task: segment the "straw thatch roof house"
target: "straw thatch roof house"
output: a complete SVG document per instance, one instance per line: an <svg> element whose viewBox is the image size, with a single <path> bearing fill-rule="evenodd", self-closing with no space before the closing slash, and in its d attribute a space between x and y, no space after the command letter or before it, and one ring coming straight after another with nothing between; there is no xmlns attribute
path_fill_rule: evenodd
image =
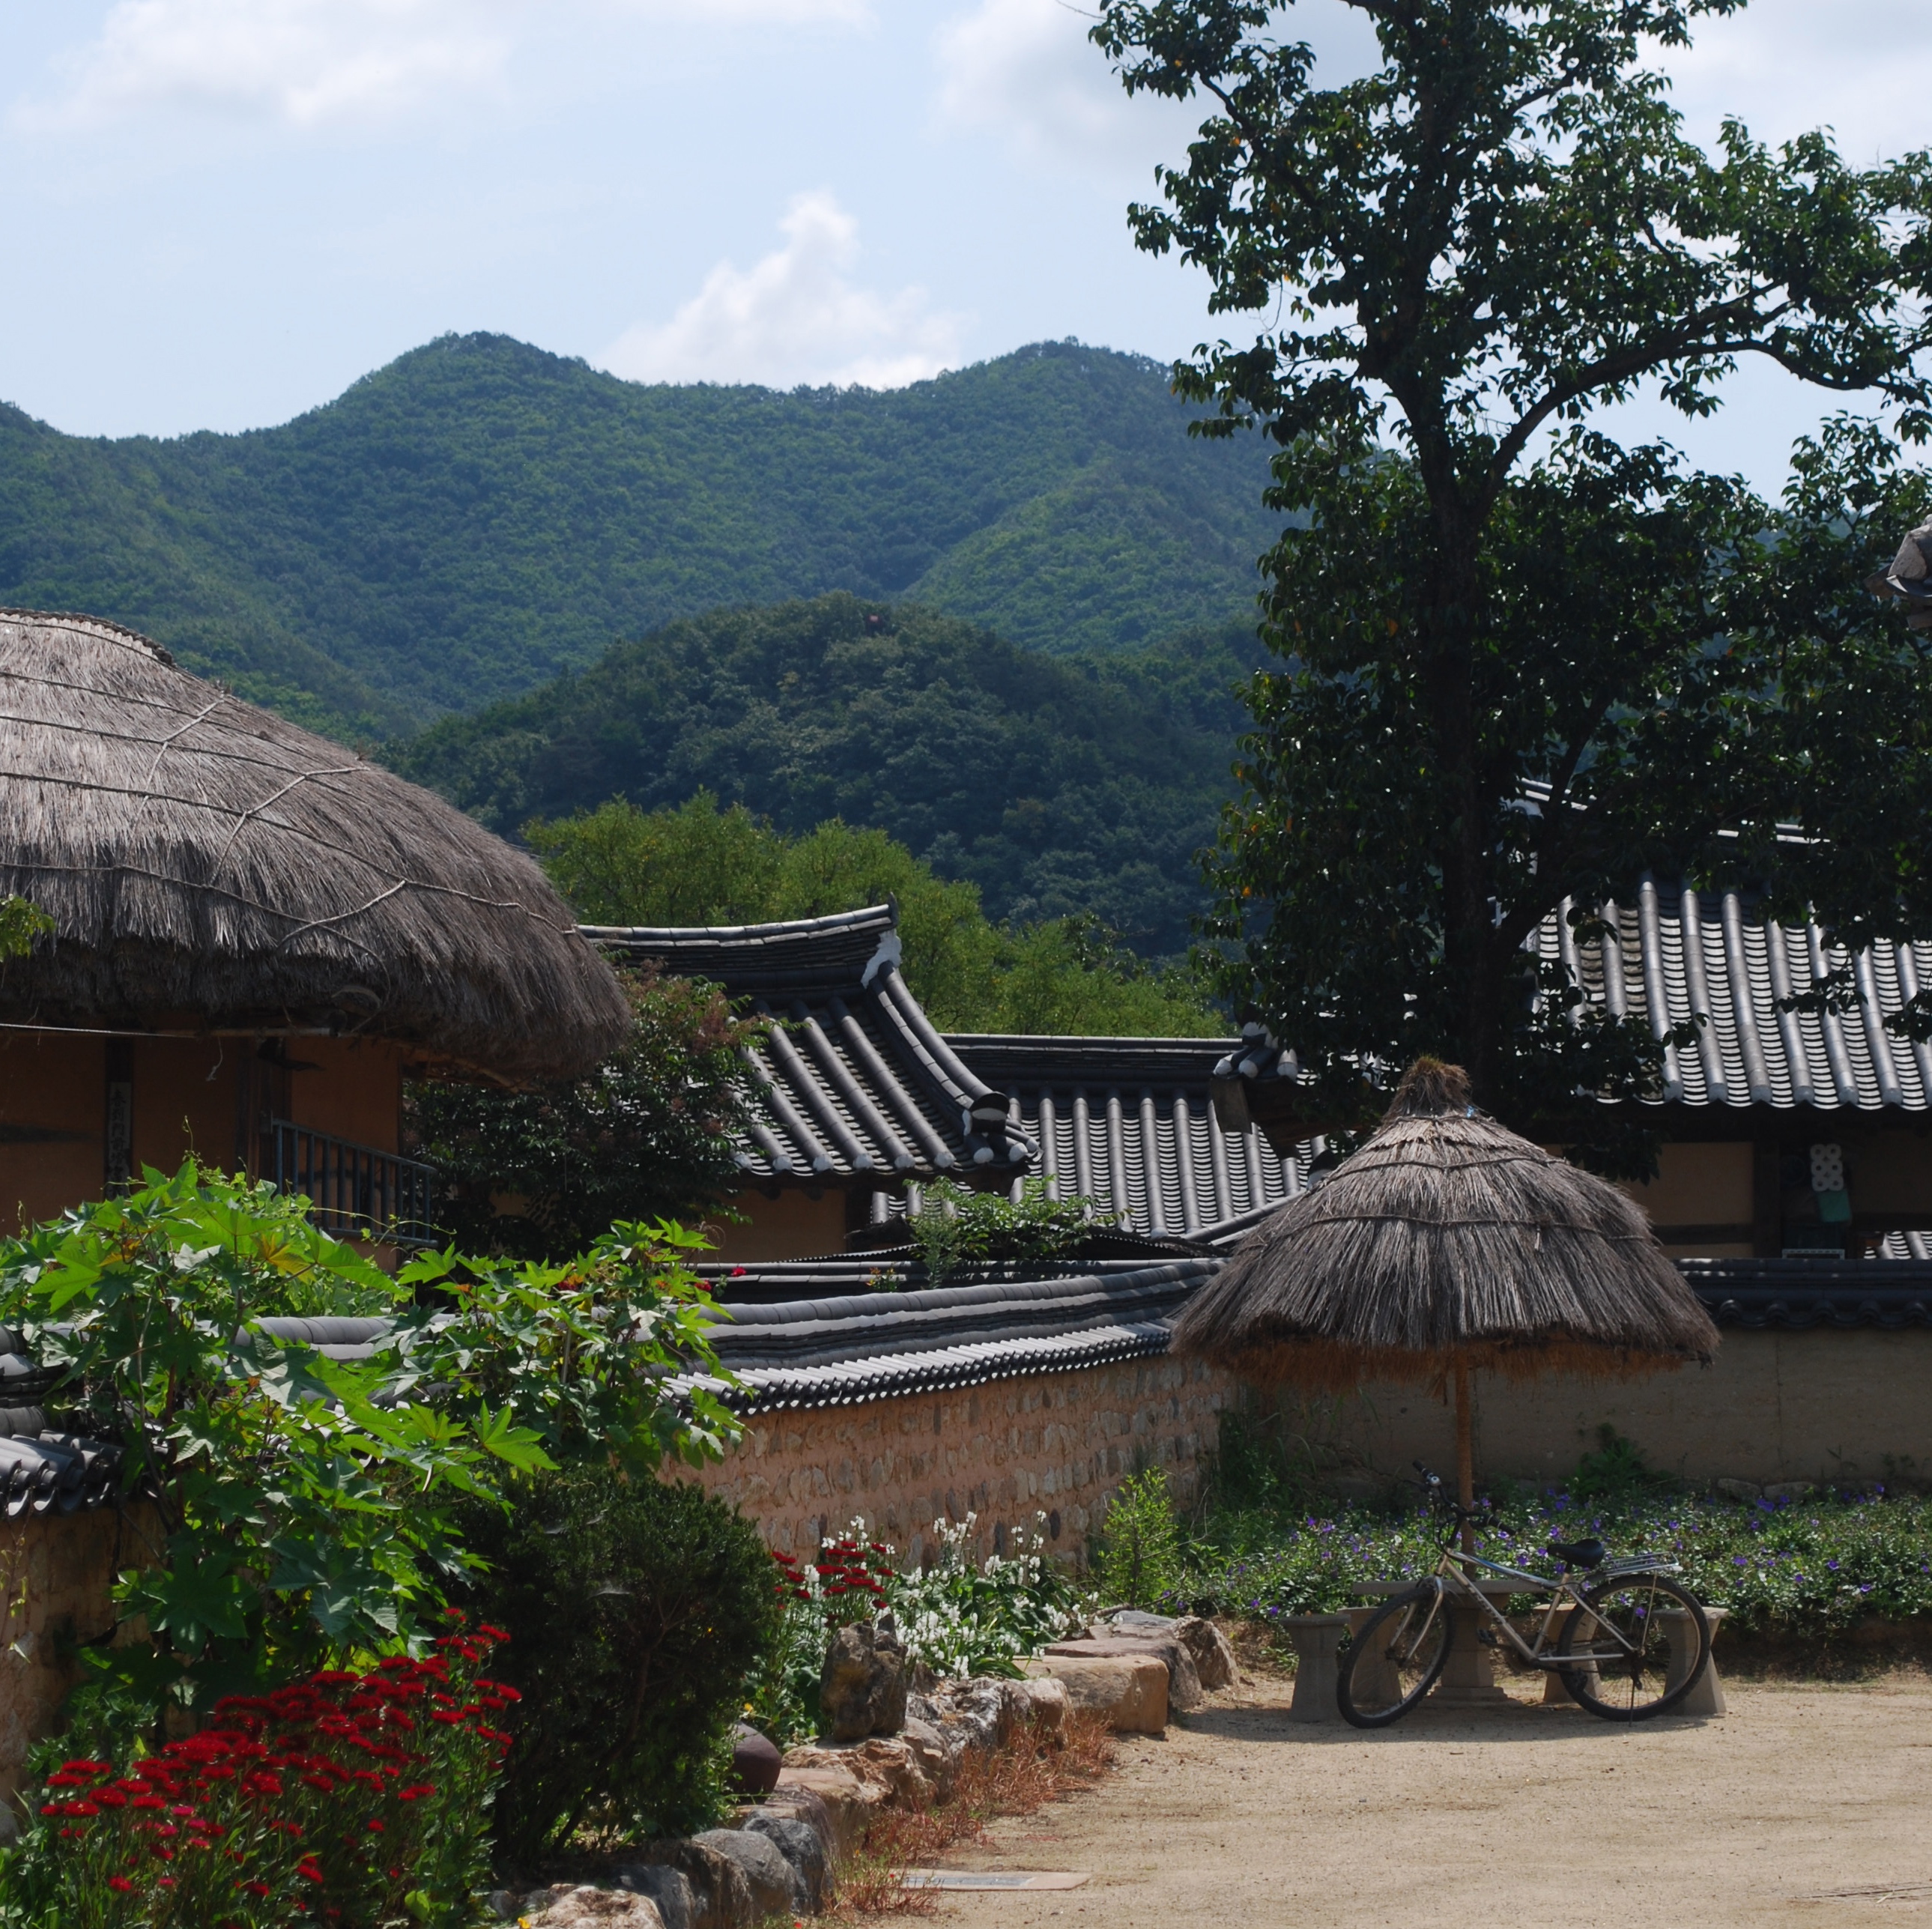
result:
<svg viewBox="0 0 1932 1929"><path fill-rule="evenodd" d="M521 1082L586 1070L621 1037L628 1015L620 986L534 864L431 794L178 669L165 651L131 631L88 616L0 610L0 893L28 897L52 917L54 933L0 968L0 1220L45 1217L149 1165L170 1168L188 1149L309 1190L335 1216L381 1220L407 1216L422 1177L396 1159L400 1084L406 1070Z"/></svg>

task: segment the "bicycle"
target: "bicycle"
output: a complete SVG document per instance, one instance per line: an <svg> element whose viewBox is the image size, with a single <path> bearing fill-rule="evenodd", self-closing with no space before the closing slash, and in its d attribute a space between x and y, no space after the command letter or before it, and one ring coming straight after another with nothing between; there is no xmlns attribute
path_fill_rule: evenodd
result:
<svg viewBox="0 0 1932 1929"><path fill-rule="evenodd" d="M1430 1505L1448 1510L1450 1526L1433 1574L1386 1602L1347 1646L1337 1678L1337 1703L1345 1720L1360 1728L1383 1727L1402 1718L1426 1696L1444 1670L1456 1629L1459 1604L1472 1601L1494 1628L1478 1624L1478 1638L1492 1644L1505 1640L1528 1666L1558 1674L1573 1700L1607 1720L1629 1722L1652 1718L1682 1704L1708 1665L1711 1636L1702 1606L1672 1576L1682 1570L1664 1556L1640 1555L1612 1561L1598 1538L1552 1544L1548 1550L1564 1570L1558 1580L1462 1550L1456 1544L1461 1526L1478 1514L1447 1498L1441 1478L1417 1462ZM1476 1584L1478 1577L1509 1582L1519 1592L1550 1598L1533 1642L1526 1640L1508 1617ZM1673 1612L1687 1617L1680 1626L1694 1636L1697 1652L1681 1680L1670 1682L1672 1634L1660 1616Z"/></svg>

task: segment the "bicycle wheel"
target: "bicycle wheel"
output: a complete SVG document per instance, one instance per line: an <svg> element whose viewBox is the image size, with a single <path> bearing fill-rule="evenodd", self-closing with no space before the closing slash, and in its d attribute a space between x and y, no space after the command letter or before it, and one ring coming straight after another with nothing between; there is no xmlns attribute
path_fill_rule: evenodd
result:
<svg viewBox="0 0 1932 1929"><path fill-rule="evenodd" d="M1559 1636L1559 1653L1588 1658L1559 1670L1571 1698L1592 1714L1612 1721L1636 1721L1661 1714L1680 1704L1700 1677L1709 1660L1710 1631L1702 1607L1680 1585L1665 1574L1647 1574L1615 1579L1588 1592L1566 1618ZM1681 1672L1672 1666L1673 1648L1694 1648Z"/></svg>
<svg viewBox="0 0 1932 1929"><path fill-rule="evenodd" d="M1432 1585L1394 1598L1376 1613L1351 1642L1337 1678L1337 1705L1345 1720L1359 1728L1385 1726L1402 1717L1426 1695L1445 1666L1454 1630L1454 1611L1440 1586Z"/></svg>

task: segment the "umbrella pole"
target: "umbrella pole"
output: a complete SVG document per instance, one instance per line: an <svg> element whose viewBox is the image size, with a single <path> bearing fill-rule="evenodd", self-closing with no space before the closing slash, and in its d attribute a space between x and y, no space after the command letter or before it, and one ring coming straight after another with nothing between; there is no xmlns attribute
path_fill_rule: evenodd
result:
<svg viewBox="0 0 1932 1929"><path fill-rule="evenodd" d="M1465 1509L1473 1506L1473 1454L1468 1369L1466 1362L1459 1358L1455 1364L1454 1379L1458 1499ZM1460 1528L1461 1550L1466 1554L1473 1554L1474 1539L1473 1523L1466 1520Z"/></svg>

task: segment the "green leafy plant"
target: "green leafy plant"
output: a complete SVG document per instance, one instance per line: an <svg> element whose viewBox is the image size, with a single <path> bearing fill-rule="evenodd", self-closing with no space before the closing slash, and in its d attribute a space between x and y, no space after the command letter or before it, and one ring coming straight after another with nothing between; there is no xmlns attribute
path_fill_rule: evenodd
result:
<svg viewBox="0 0 1932 1929"><path fill-rule="evenodd" d="M10 896L0 900L0 959L27 955L36 938L52 934L55 926L50 916L29 900L19 896Z"/></svg>
<svg viewBox="0 0 1932 1929"><path fill-rule="evenodd" d="M923 1187L919 1208L906 1219L908 1236L932 1283L939 1285L964 1266L989 1262L1052 1258L1072 1250L1099 1228L1111 1223L1118 1215L1096 1214L1088 1200L1051 1198L1044 1178L1026 1179L1017 1202L1002 1193L974 1192L944 1178Z"/></svg>
<svg viewBox="0 0 1932 1929"><path fill-rule="evenodd" d="M367 1929L406 1922L467 1929L487 1862L487 1822L507 1736L490 1718L514 1705L514 1691L482 1676L501 1630L447 1634L421 1659L394 1655L364 1676L328 1670L262 1696L224 1698L208 1726L118 1768L111 1762L69 1755L41 1776L27 1826L18 1844L0 1854L0 1929L278 1929L292 1922Z"/></svg>
<svg viewBox="0 0 1932 1929"><path fill-rule="evenodd" d="M1178 1587L1182 1576L1180 1537L1165 1471L1156 1468L1124 1480L1110 1499L1101 1526L1096 1565L1101 1590L1108 1603L1151 1610Z"/></svg>
<svg viewBox="0 0 1932 1929"><path fill-rule="evenodd" d="M515 1633L502 1672L523 1697L507 1724L514 1736L494 1816L499 1859L510 1870L532 1870L582 1826L643 1835L680 1834L710 1825L729 1804L724 1776L746 1681L768 1664L781 1628L772 1563L754 1525L695 1486L630 1477L604 1463L589 1460L518 1484L509 1510L472 1505L460 1516L464 1545L484 1565L466 1579L464 1597L475 1610Z"/></svg>
<svg viewBox="0 0 1932 1929"><path fill-rule="evenodd" d="M740 1050L763 1027L734 1017L716 988L646 971L620 974L632 1010L632 1030L622 1047L592 1075L566 1083L514 1092L448 1081L414 1084L406 1093L406 1129L438 1174L437 1218L460 1249L552 1260L584 1250L614 1222L701 1214L742 1181L734 1146L746 1107Z"/></svg>
<svg viewBox="0 0 1932 1929"><path fill-rule="evenodd" d="M721 1451L737 1423L704 1388L674 1400L666 1377L682 1369L716 1371L698 1311L704 1291L677 1262L692 1239L673 1227L619 1227L568 1265L510 1267L427 1254L389 1280L358 1252L309 1223L304 1204L189 1163L0 1246L0 1314L57 1380L47 1398L76 1431L122 1444L133 1562L116 1582L116 1627L91 1630L83 1658L94 1689L116 1707L154 1718L166 1701L203 1710L221 1694L286 1679L292 1672L418 1638L434 1622L446 1586L472 1562L452 1532L452 1506L460 1497L492 1498L509 1478L593 1449L646 1472L668 1456L695 1462ZM270 1316L382 1306L388 1325L365 1360L339 1360L264 1330Z"/></svg>

